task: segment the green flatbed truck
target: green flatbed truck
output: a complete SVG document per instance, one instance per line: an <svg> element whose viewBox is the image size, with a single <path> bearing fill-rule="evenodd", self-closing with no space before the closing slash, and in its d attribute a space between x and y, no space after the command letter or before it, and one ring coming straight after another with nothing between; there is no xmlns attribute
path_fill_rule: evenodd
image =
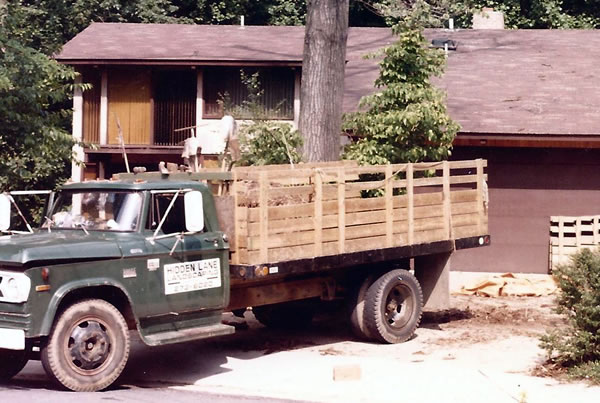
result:
<svg viewBox="0 0 600 403"><path fill-rule="evenodd" d="M119 180L70 183L51 195L41 226L27 234L12 234L0 237L0 380L8 380L18 373L30 359L40 359L47 374L61 387L76 391L97 391L112 385L124 368L130 351L130 331L136 331L145 344L152 346L231 334L235 328L222 323L222 313L228 310L240 315L250 306L257 319L267 326L302 326L309 323L322 300L344 299L350 304L349 321L356 334L365 339L394 343L410 339L419 323L424 304L433 304L447 293L448 258L455 249L488 245L484 160L456 163L391 165L367 168L349 164L308 165L292 168L235 169L226 173L202 172L198 173L122 175ZM0 230L7 231L13 199L10 194L0 195Z"/></svg>

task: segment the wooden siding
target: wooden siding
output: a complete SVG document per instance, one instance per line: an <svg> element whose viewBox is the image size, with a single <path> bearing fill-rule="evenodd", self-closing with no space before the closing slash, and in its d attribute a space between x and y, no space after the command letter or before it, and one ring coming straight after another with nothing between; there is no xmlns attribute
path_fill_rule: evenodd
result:
<svg viewBox="0 0 600 403"><path fill-rule="evenodd" d="M92 88L83 92L83 142L94 144L99 144L100 140L100 109L101 87L101 72L96 69L82 71L82 83L87 84L91 84Z"/></svg>
<svg viewBox="0 0 600 403"><path fill-rule="evenodd" d="M491 243L489 247L459 250L452 257L452 270L467 271L529 273L548 273L549 221L551 216L587 216L600 214L600 156L598 150L487 148L470 148L456 147L453 151L453 159L468 159L480 157L488 159L490 203L489 216Z"/></svg>
<svg viewBox="0 0 600 403"><path fill-rule="evenodd" d="M118 135L117 118L119 119L123 134L125 144L152 144L151 127L152 117L151 102L151 73L146 70L113 70L109 72L108 85L108 138L109 144L119 144Z"/></svg>

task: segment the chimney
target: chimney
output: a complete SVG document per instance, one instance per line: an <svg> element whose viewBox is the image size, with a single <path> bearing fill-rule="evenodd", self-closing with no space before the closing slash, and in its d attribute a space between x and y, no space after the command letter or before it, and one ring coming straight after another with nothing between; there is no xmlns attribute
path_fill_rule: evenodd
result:
<svg viewBox="0 0 600 403"><path fill-rule="evenodd" d="M491 8L483 8L482 10L473 14L472 25L472 29L504 29L504 17L502 11L495 11Z"/></svg>

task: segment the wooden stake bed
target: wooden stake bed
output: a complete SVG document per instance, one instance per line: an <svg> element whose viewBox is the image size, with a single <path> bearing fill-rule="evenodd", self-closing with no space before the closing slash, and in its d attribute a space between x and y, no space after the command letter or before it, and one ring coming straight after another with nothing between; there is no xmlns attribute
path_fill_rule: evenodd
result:
<svg viewBox="0 0 600 403"><path fill-rule="evenodd" d="M488 233L487 207L486 160L469 161L386 165L382 166L358 166L353 162L303 165L281 168L277 166L242 168L233 168L230 190L234 207L233 224L225 227L233 227L232 246L232 264L253 265L288 261L421 244L482 236Z"/></svg>

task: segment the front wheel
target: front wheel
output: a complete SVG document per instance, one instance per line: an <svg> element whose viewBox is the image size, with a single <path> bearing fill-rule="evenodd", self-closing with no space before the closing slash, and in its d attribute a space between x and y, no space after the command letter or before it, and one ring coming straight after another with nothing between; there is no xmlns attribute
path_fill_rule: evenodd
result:
<svg viewBox="0 0 600 403"><path fill-rule="evenodd" d="M127 325L123 317L115 307L104 300L91 299L76 303L66 309L59 317L52 329L46 345L42 348L41 357L43 366L47 374L55 381L66 388L75 391L95 391L107 388L116 380L124 368L128 358L130 347L129 335Z"/></svg>
<svg viewBox="0 0 600 403"><path fill-rule="evenodd" d="M28 361L29 357L29 351L27 348L24 350L16 350L0 349L0 382L5 381L10 379L16 375L24 368Z"/></svg>
<svg viewBox="0 0 600 403"><path fill-rule="evenodd" d="M364 316L365 322L370 335L381 342L394 343L404 342L412 337L420 322L423 305L423 297L422 290L415 276L406 270L398 269L389 272L378 278L369 288L365 299Z"/></svg>

